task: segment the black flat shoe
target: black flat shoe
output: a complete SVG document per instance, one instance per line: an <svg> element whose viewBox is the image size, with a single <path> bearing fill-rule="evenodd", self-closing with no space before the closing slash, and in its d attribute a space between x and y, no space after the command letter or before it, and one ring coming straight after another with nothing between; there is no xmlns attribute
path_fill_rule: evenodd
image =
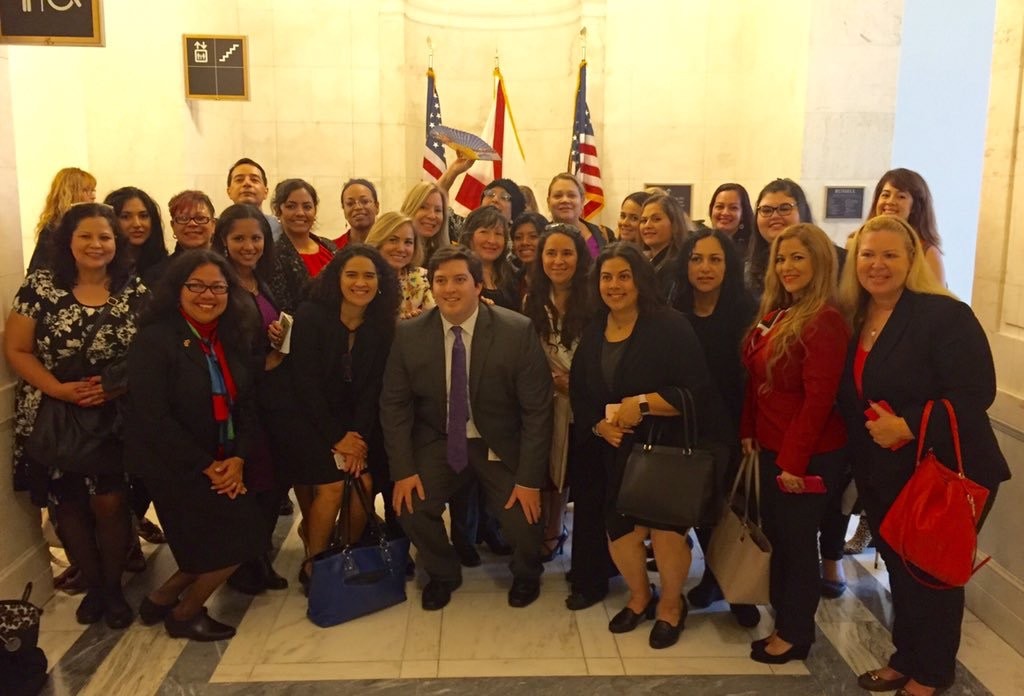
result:
<svg viewBox="0 0 1024 696"><path fill-rule="evenodd" d="M76 619L79 624L86 625L90 625L98 622L103 618L105 607L104 593L99 589L94 588L87 591L84 597L76 610Z"/></svg>
<svg viewBox="0 0 1024 696"><path fill-rule="evenodd" d="M540 589L540 583L539 579L525 578L515 578L511 587L508 593L508 602L509 606L517 608L525 607L533 602L539 597Z"/></svg>
<svg viewBox="0 0 1024 696"><path fill-rule="evenodd" d="M165 535L160 527L143 516L138 521L138 536L147 542L153 544L162 544L166 542Z"/></svg>
<svg viewBox="0 0 1024 696"><path fill-rule="evenodd" d="M122 592L119 590L106 593L104 600L104 612L103 617L107 626L112 629L122 629L127 627L134 621L134 613L131 607L127 602Z"/></svg>
<svg viewBox="0 0 1024 696"><path fill-rule="evenodd" d="M910 681L910 677L906 675L890 679L884 679L878 675L879 670L870 670L858 676L857 681L858 685L863 689L874 692L884 692L891 691L902 688Z"/></svg>
<svg viewBox="0 0 1024 696"><path fill-rule="evenodd" d="M236 633L235 628L210 618L204 606L197 614L188 620L180 621L173 618L173 614L168 614L164 620L164 625L168 635L174 638L185 638L196 641L205 642L211 642L231 639Z"/></svg>
<svg viewBox="0 0 1024 696"><path fill-rule="evenodd" d="M794 644L790 649L783 653L776 655L767 653L765 646L760 646L751 650L750 658L755 661L767 664L784 664L794 660L805 660L809 654L810 644L798 645Z"/></svg>
<svg viewBox="0 0 1024 696"><path fill-rule="evenodd" d="M607 595L608 591L606 587L603 591L574 591L566 598L565 603L567 609L574 611L583 610L601 602Z"/></svg>
<svg viewBox="0 0 1024 696"><path fill-rule="evenodd" d="M688 605L684 599L679 619L676 625L674 626L663 620L657 620L652 628L649 637L649 646L653 649L662 649L667 648L675 644L683 630L688 613Z"/></svg>
<svg viewBox="0 0 1024 696"><path fill-rule="evenodd" d="M427 611L434 611L442 609L450 602L451 594L462 585L462 580L454 581L447 581L431 579L424 588L421 600L422 608Z"/></svg>
<svg viewBox="0 0 1024 696"><path fill-rule="evenodd" d="M287 589L289 585L287 579L280 575L273 567L270 559L269 554L264 554L256 559L256 564L259 568L262 578L264 586L269 590L280 590Z"/></svg>
<svg viewBox="0 0 1024 696"><path fill-rule="evenodd" d="M760 613L755 605L745 604L731 604L730 610L738 624L743 627L750 628L755 627L759 624L761 617Z"/></svg>
<svg viewBox="0 0 1024 696"><path fill-rule="evenodd" d="M638 614L632 610L627 606L615 615L609 622L609 631L613 633L625 633L634 630L642 621L653 619L655 615L657 603L659 598L657 593L652 586L652 594L643 612Z"/></svg>
<svg viewBox="0 0 1024 696"><path fill-rule="evenodd" d="M710 573L706 573L698 584L687 593L687 599L692 606L701 609L707 608L711 604L724 598L716 580Z"/></svg>
<svg viewBox="0 0 1024 696"><path fill-rule="evenodd" d="M173 608L177 605L177 601L171 604L165 605L158 604L150 600L148 596L143 598L139 608L139 618L143 624L149 626L154 625L164 620Z"/></svg>
<svg viewBox="0 0 1024 696"><path fill-rule="evenodd" d="M251 595L258 595L263 593L268 589L259 567L255 559L241 563L228 579L226 584L233 589L244 594Z"/></svg>

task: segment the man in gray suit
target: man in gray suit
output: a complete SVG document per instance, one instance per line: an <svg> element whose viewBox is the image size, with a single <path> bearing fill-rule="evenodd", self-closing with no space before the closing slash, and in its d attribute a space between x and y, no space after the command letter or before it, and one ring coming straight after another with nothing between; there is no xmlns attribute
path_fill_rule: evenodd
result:
<svg viewBox="0 0 1024 696"><path fill-rule="evenodd" d="M499 517L501 527L514 548L510 565L514 580L508 596L510 606L521 607L532 603L539 594L541 530L540 489L547 479L552 427L552 379L538 337L529 320L515 312L480 303L484 272L479 258L462 247L440 248L430 260L428 274L437 307L417 318L399 324L385 372L380 414L394 487L393 506L404 529L418 551L417 561L430 577L422 596L424 610L441 610L461 583L461 565L445 532L442 517L447 500L475 474L491 510Z"/></svg>

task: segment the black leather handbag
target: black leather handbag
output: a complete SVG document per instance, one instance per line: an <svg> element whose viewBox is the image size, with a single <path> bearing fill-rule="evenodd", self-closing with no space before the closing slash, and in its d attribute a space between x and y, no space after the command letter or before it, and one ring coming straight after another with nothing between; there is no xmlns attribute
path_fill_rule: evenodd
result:
<svg viewBox="0 0 1024 696"><path fill-rule="evenodd" d="M729 456L728 447L705 443L698 447L696 409L692 394L684 388L681 392L684 407L680 416L684 426L684 443L682 447L658 445L657 428L652 428L647 442L634 444L626 464L616 504L618 513L654 523L676 527L711 526L717 521L722 503L721 483Z"/></svg>
<svg viewBox="0 0 1024 696"><path fill-rule="evenodd" d="M29 601L33 584L28 583L21 599L0 601L0 692L14 696L34 696L42 689L47 680L47 658L37 645L39 633L41 610Z"/></svg>

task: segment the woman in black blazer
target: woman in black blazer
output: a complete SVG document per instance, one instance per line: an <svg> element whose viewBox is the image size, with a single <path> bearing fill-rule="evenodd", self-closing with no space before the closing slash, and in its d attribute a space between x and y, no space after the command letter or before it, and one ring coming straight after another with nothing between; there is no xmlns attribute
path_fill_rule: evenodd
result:
<svg viewBox="0 0 1024 696"><path fill-rule="evenodd" d="M400 297L396 273L373 246L353 243L343 248L310 284L308 297L296 310L291 336L291 351L280 367L267 374L268 386L262 401L275 460L282 466L284 476L294 487L302 514L300 533L309 557L328 547L341 504L346 473L359 477L367 491L372 491L373 476L382 477L386 466L379 427L378 403L386 360L394 333ZM351 535L358 539L366 519L366 510L353 506ZM304 586L308 585L310 565L304 564L299 578Z"/></svg>
<svg viewBox="0 0 1024 696"><path fill-rule="evenodd" d="M661 445L682 445L682 389L689 389L697 405L698 428L705 438L728 443L728 418L711 385L701 346L685 317L665 306L658 291L654 269L636 245L618 242L605 248L596 261L592 285L598 315L583 334L573 360L569 378L570 396L578 442L586 442L606 472L606 525L612 557L630 589L629 603L609 623L610 632L620 633L633 630L643 620L657 617L648 642L656 650L676 643L688 612L681 595L690 564L690 552L685 539L687 529L671 528L617 513L616 502L627 458L635 441L646 441L654 427L658 427ZM661 601L648 581L644 540L650 536L662 579ZM618 405L617 413L606 416L606 405Z"/></svg>
<svg viewBox="0 0 1024 696"><path fill-rule="evenodd" d="M919 431L923 409L929 400L949 399L957 416L966 475L990 490L989 507L1000 483L1011 476L985 412L995 398L996 384L993 361L985 333L970 309L940 285L927 265L919 236L904 220L886 215L871 219L852 239L853 262L846 266L841 285L844 304L852 319L854 334L839 395L840 406L847 423L853 472L871 529L889 571L894 615L892 636L896 650L886 666L859 676L860 687L877 692L900 688L899 693L926 696L953 683L964 607L964 588L934 590L916 581L905 568L903 560L880 537L878 527L915 469L917 441L920 436L946 466L955 466L949 424L943 408L935 408L926 435ZM869 408L879 416L872 420L864 415Z"/></svg>
<svg viewBox="0 0 1024 696"><path fill-rule="evenodd" d="M256 318L228 260L209 250L183 251L166 269L129 356L128 375L130 406L125 441L125 461L131 472L145 480L179 570L143 600L139 613L146 625L162 620L169 635L203 641L231 638L236 630L209 617L203 603L244 562L265 552L267 536L256 501L245 493L245 464L257 426L253 398L255 364L250 353Z"/></svg>

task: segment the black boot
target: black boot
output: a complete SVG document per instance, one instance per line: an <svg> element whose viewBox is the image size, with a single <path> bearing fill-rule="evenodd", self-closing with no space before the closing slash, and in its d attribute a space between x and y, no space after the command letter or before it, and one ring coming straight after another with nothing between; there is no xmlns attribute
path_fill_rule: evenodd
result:
<svg viewBox="0 0 1024 696"><path fill-rule="evenodd" d="M261 576L266 589L273 590L281 590L289 588L287 579L278 574L273 567L271 562L269 552L257 558L256 562L260 567Z"/></svg>

